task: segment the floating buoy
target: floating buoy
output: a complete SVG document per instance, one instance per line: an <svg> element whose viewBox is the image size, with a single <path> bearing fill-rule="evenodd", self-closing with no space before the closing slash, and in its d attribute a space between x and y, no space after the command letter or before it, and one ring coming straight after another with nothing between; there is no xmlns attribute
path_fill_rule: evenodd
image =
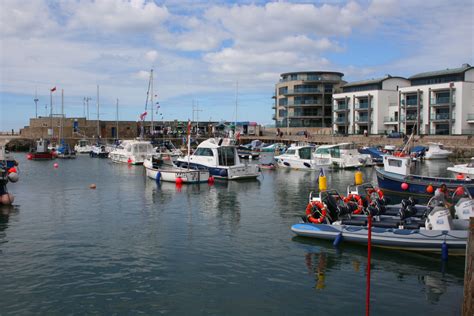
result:
<svg viewBox="0 0 474 316"><path fill-rule="evenodd" d="M29 154L26 155L26 157L28 160L32 160L33 159L33 155L29 153Z"/></svg>
<svg viewBox="0 0 474 316"><path fill-rule="evenodd" d="M58 163L54 163L53 166L54 168L58 168L59 166L59 164Z"/></svg>
<svg viewBox="0 0 474 316"><path fill-rule="evenodd" d="M130 158L128 158L127 162L128 164L132 164L132 159Z"/></svg>
<svg viewBox="0 0 474 316"><path fill-rule="evenodd" d="M18 173L14 172L10 173L9 172L8 177L7 175L9 181L13 183L17 182L19 179Z"/></svg>
<svg viewBox="0 0 474 316"><path fill-rule="evenodd" d="M401 184L401 189L406 191L409 187L408 183L405 182Z"/></svg>
<svg viewBox="0 0 474 316"><path fill-rule="evenodd" d="M319 191L323 191L327 190L327 179L325 175L321 175L320 177L319 175Z"/></svg>
<svg viewBox="0 0 474 316"><path fill-rule="evenodd" d="M13 194L9 193L4 193L0 198L1 203L5 205L10 205L14 202L14 198Z"/></svg>
<svg viewBox="0 0 474 316"><path fill-rule="evenodd" d="M431 184L427 186L426 191L427 193L432 194L434 191L434 189L432 185Z"/></svg>
<svg viewBox="0 0 474 316"><path fill-rule="evenodd" d="M460 186L456 188L455 193L457 196L461 196L464 195L465 191L464 193L464 188L461 186Z"/></svg>
<svg viewBox="0 0 474 316"><path fill-rule="evenodd" d="M162 172L158 171L156 177L156 182L160 182L161 178L161 173Z"/></svg>
<svg viewBox="0 0 474 316"><path fill-rule="evenodd" d="M183 183L183 181L181 177L177 177L175 181L177 185L182 185Z"/></svg>
<svg viewBox="0 0 474 316"><path fill-rule="evenodd" d="M463 180L465 178L464 175L465 174L459 173L458 173L456 177L456 179L461 180Z"/></svg>
<svg viewBox="0 0 474 316"><path fill-rule="evenodd" d="M89 187L91 189L96 189L96 184L90 184Z"/></svg>
<svg viewBox="0 0 474 316"><path fill-rule="evenodd" d="M215 181L213 176L209 176L208 181L209 184L213 184L214 182Z"/></svg>
<svg viewBox="0 0 474 316"><path fill-rule="evenodd" d="M338 247L341 242L342 242L343 238L343 237L342 233L339 233L335 239L333 243L333 244L334 247Z"/></svg>
<svg viewBox="0 0 474 316"><path fill-rule="evenodd" d="M359 185L363 184L363 175L361 171L359 170L357 170L354 175L354 177L355 185Z"/></svg>

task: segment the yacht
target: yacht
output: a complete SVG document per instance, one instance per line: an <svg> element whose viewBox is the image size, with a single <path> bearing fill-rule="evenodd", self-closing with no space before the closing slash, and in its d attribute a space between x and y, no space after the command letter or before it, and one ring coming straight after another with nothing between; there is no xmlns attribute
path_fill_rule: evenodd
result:
<svg viewBox="0 0 474 316"><path fill-rule="evenodd" d="M469 163L465 164L461 164L455 165L452 167L448 167L447 170L460 174L467 175L471 176L469 177L474 177L474 156Z"/></svg>
<svg viewBox="0 0 474 316"><path fill-rule="evenodd" d="M279 167L294 169L309 170L319 170L331 166L331 159L327 157L318 158L313 155L314 147L307 145L298 146L292 144L286 152L278 156L273 157Z"/></svg>
<svg viewBox="0 0 474 316"><path fill-rule="evenodd" d="M92 149L88 140L86 139L83 139L79 140L78 144L75 145L74 149L76 153L81 154L88 154L90 153Z"/></svg>
<svg viewBox="0 0 474 316"><path fill-rule="evenodd" d="M165 161L159 155L155 155L145 159L143 165L146 171L146 175L150 178L159 181L174 182L178 184L181 183L204 183L209 181L209 172L207 168L195 169L191 169L183 168L175 166L168 167Z"/></svg>
<svg viewBox="0 0 474 316"><path fill-rule="evenodd" d="M317 158L325 158L330 159L332 165L338 168L346 169L349 168L357 168L365 166L369 166L374 164L370 155L366 154L360 154L354 143L339 143L341 144L329 145L323 145L318 147L315 152L314 156Z"/></svg>
<svg viewBox="0 0 474 316"><path fill-rule="evenodd" d="M178 158L176 164L180 167L187 167L189 162L189 167L192 169L206 167L212 177L228 180L247 179L257 178L259 175L259 167L254 164L245 164L241 163L233 140L226 138L210 138L210 139L203 141L197 148L195 152L188 157Z"/></svg>
<svg viewBox="0 0 474 316"><path fill-rule="evenodd" d="M156 147L154 147L154 151L159 154L163 155L165 157L170 157L172 161L176 161L176 159L182 156L183 156L183 154L181 150L175 147L173 143L169 140L163 140L158 142Z"/></svg>
<svg viewBox="0 0 474 316"><path fill-rule="evenodd" d="M149 157L155 153L151 144L149 141L135 140L124 140L121 144L116 147L113 151L109 153L109 157L113 162L126 163L135 165L139 164L143 164L144 160Z"/></svg>
<svg viewBox="0 0 474 316"><path fill-rule="evenodd" d="M454 152L444 149L442 144L440 143L429 143L428 149L425 151L425 155L424 158L426 159L430 159L432 160L437 159L441 160L442 159L446 159Z"/></svg>
<svg viewBox="0 0 474 316"><path fill-rule="evenodd" d="M90 156L90 157L95 158L108 158L109 154L109 151L108 151L106 146L101 144L96 144L91 147Z"/></svg>

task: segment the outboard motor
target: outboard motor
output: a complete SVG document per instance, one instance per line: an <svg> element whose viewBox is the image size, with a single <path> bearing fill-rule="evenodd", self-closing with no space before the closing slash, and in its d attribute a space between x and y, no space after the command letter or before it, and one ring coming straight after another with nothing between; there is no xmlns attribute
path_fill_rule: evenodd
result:
<svg viewBox="0 0 474 316"><path fill-rule="evenodd" d="M398 213L401 220L403 220L407 218L412 217L417 213L417 211L415 207L411 205L409 205L404 208L401 208Z"/></svg>
<svg viewBox="0 0 474 316"><path fill-rule="evenodd" d="M453 221L449 209L439 206L435 206L430 213L429 213L425 222L425 226L427 230L443 230L448 231L453 229Z"/></svg>

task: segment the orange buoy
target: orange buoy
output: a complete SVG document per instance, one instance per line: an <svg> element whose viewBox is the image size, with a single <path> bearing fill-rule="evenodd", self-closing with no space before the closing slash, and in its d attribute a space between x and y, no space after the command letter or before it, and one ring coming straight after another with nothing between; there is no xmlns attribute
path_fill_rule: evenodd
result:
<svg viewBox="0 0 474 316"><path fill-rule="evenodd" d="M464 174L460 173L458 173L456 177L456 179L461 180L465 179L464 178Z"/></svg>
<svg viewBox="0 0 474 316"><path fill-rule="evenodd" d="M431 184L427 186L426 191L427 193L432 194L434 191L434 189L432 185Z"/></svg>
<svg viewBox="0 0 474 316"><path fill-rule="evenodd" d="M89 188L92 189L96 189L96 184L90 184Z"/></svg>
<svg viewBox="0 0 474 316"><path fill-rule="evenodd" d="M455 193L457 196L461 196L464 195L464 188L461 186L460 186L456 188Z"/></svg>

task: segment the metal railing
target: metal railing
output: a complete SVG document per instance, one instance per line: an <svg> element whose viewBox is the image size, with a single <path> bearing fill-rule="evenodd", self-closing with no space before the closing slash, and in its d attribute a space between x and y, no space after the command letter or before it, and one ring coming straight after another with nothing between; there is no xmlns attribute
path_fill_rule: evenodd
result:
<svg viewBox="0 0 474 316"><path fill-rule="evenodd" d="M450 118L450 117L449 113L441 113L439 114L431 114L430 118L431 118L432 121L449 120ZM451 117L452 120L454 120L455 114L454 112Z"/></svg>
<svg viewBox="0 0 474 316"><path fill-rule="evenodd" d="M368 109L369 107L369 103L367 102L363 102L365 103L360 103L356 104L356 107L354 108L359 109Z"/></svg>
<svg viewBox="0 0 474 316"><path fill-rule="evenodd" d="M450 98L448 97L438 97L434 98L431 98L430 103L432 105L448 105L450 102ZM455 99L453 95L452 102L451 102L454 106L455 102Z"/></svg>
<svg viewBox="0 0 474 316"><path fill-rule="evenodd" d="M338 117L333 121L338 124L342 124L347 122L346 118L340 117Z"/></svg>
<svg viewBox="0 0 474 316"><path fill-rule="evenodd" d="M470 121L474 121L474 114L467 114L467 120Z"/></svg>
<svg viewBox="0 0 474 316"><path fill-rule="evenodd" d="M333 109L335 110L333 111L346 110L348 109L348 105L344 103L345 104L338 104L334 105Z"/></svg>
<svg viewBox="0 0 474 316"><path fill-rule="evenodd" d="M385 117L384 118L384 122L398 122L398 118L387 116Z"/></svg>

